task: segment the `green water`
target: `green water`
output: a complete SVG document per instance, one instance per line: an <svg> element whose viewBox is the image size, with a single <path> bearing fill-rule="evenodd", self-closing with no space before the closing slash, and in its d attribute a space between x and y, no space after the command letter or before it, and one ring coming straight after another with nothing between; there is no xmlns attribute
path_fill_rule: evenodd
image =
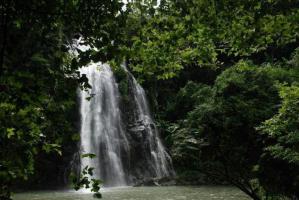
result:
<svg viewBox="0 0 299 200"><path fill-rule="evenodd" d="M128 187L120 188L104 189L102 190L103 200L213 200L217 199L230 200L248 200L249 198L245 196L242 192L235 188L231 187L205 186L201 187ZM93 198L91 193L84 192L62 191L48 191L46 192L37 192L19 193L14 195L13 198L15 200L97 200Z"/></svg>

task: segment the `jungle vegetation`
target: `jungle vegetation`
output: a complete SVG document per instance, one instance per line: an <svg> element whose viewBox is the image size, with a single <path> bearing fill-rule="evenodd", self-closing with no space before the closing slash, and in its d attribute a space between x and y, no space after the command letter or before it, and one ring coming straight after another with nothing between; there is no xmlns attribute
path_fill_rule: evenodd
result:
<svg viewBox="0 0 299 200"><path fill-rule="evenodd" d="M0 157L0 199L10 199L11 192L16 185L64 183L62 169L66 168L72 160L80 136L76 125L77 117L76 90L90 87L86 76L80 76L78 69L92 61L108 62L117 70L121 63L126 62L130 70L146 89L159 129L173 159L178 176L182 179L207 179L216 183L228 183L237 187L253 199L299 199L299 0L174 0L133 0L126 4L116 0L4 0L0 4ZM80 37L84 38L84 43L96 48L80 53L75 59L70 54L72 41ZM47 177L39 176L42 168L51 174Z"/></svg>

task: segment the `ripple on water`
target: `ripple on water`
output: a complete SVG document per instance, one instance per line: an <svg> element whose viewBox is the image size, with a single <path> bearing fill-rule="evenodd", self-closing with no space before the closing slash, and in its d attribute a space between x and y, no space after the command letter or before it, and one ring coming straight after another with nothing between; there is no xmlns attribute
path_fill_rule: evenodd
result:
<svg viewBox="0 0 299 200"><path fill-rule="evenodd" d="M226 200L248 200L247 196L237 189L232 187L212 186L204 186L202 187L132 187L110 188L105 188L101 190L103 196L103 200L213 200L217 199ZM91 191L82 190L78 192L68 191L55 191L33 192L19 193L14 195L14 200L95 200L90 192Z"/></svg>

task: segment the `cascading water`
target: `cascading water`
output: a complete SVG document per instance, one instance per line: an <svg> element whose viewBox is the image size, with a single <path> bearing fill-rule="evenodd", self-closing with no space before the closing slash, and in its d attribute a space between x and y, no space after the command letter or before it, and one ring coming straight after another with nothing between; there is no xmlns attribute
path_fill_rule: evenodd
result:
<svg viewBox="0 0 299 200"><path fill-rule="evenodd" d="M149 171L151 176L157 177L159 178L172 176L174 173L172 166L172 162L170 156L166 151L162 143L156 126L152 119L145 92L141 86L136 80L133 75L129 72L125 66L123 66L125 71L128 73L130 81L132 88L132 94L134 98L135 105L134 120L138 125L139 130L144 130L144 140L142 143L144 149L142 157L144 158L147 165L148 166L147 171Z"/></svg>
<svg viewBox="0 0 299 200"><path fill-rule="evenodd" d="M81 138L81 145L83 153L94 153L97 157L94 159L82 159L81 166L87 166L94 167L95 177L103 180L105 186L117 186L134 184L138 180L146 178L159 177L157 178L167 177L173 175L171 159L165 149L159 137L157 129L151 117L145 93L143 89L137 82L133 76L124 68L128 75L128 81L130 85L130 92L132 101L131 124L128 131L128 122L124 117L120 108L120 94L112 70L107 64L94 63L80 70L81 74L86 74L92 89L85 91L80 91ZM86 98L93 96L89 102Z"/></svg>
<svg viewBox="0 0 299 200"><path fill-rule="evenodd" d="M111 186L126 185L126 178L122 163L122 158L128 154L129 148L128 141L122 127L121 117L119 107L118 99L119 95L116 82L115 82L112 71L108 65L104 65L97 63L81 69L81 73L87 76L92 87L92 88L89 92L83 91L81 93L81 107L80 111L81 115L81 144L84 152L89 153L94 153L97 157L94 159L82 159L82 166L89 166L94 167L95 176L105 180L106 185ZM94 96L88 101L87 99L90 95Z"/></svg>

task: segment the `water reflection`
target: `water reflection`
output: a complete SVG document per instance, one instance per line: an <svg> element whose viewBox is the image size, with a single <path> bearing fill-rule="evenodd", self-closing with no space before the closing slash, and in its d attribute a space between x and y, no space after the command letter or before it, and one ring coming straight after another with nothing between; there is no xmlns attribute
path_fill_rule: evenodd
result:
<svg viewBox="0 0 299 200"><path fill-rule="evenodd" d="M111 188L106 188L102 190L103 200L213 200L217 199L230 200L249 200L242 192L237 189L232 187L212 186L204 186L202 187L133 187ZM91 193L82 192L62 191L57 192L39 192L21 193L14 195L14 200L96 200L93 198Z"/></svg>

